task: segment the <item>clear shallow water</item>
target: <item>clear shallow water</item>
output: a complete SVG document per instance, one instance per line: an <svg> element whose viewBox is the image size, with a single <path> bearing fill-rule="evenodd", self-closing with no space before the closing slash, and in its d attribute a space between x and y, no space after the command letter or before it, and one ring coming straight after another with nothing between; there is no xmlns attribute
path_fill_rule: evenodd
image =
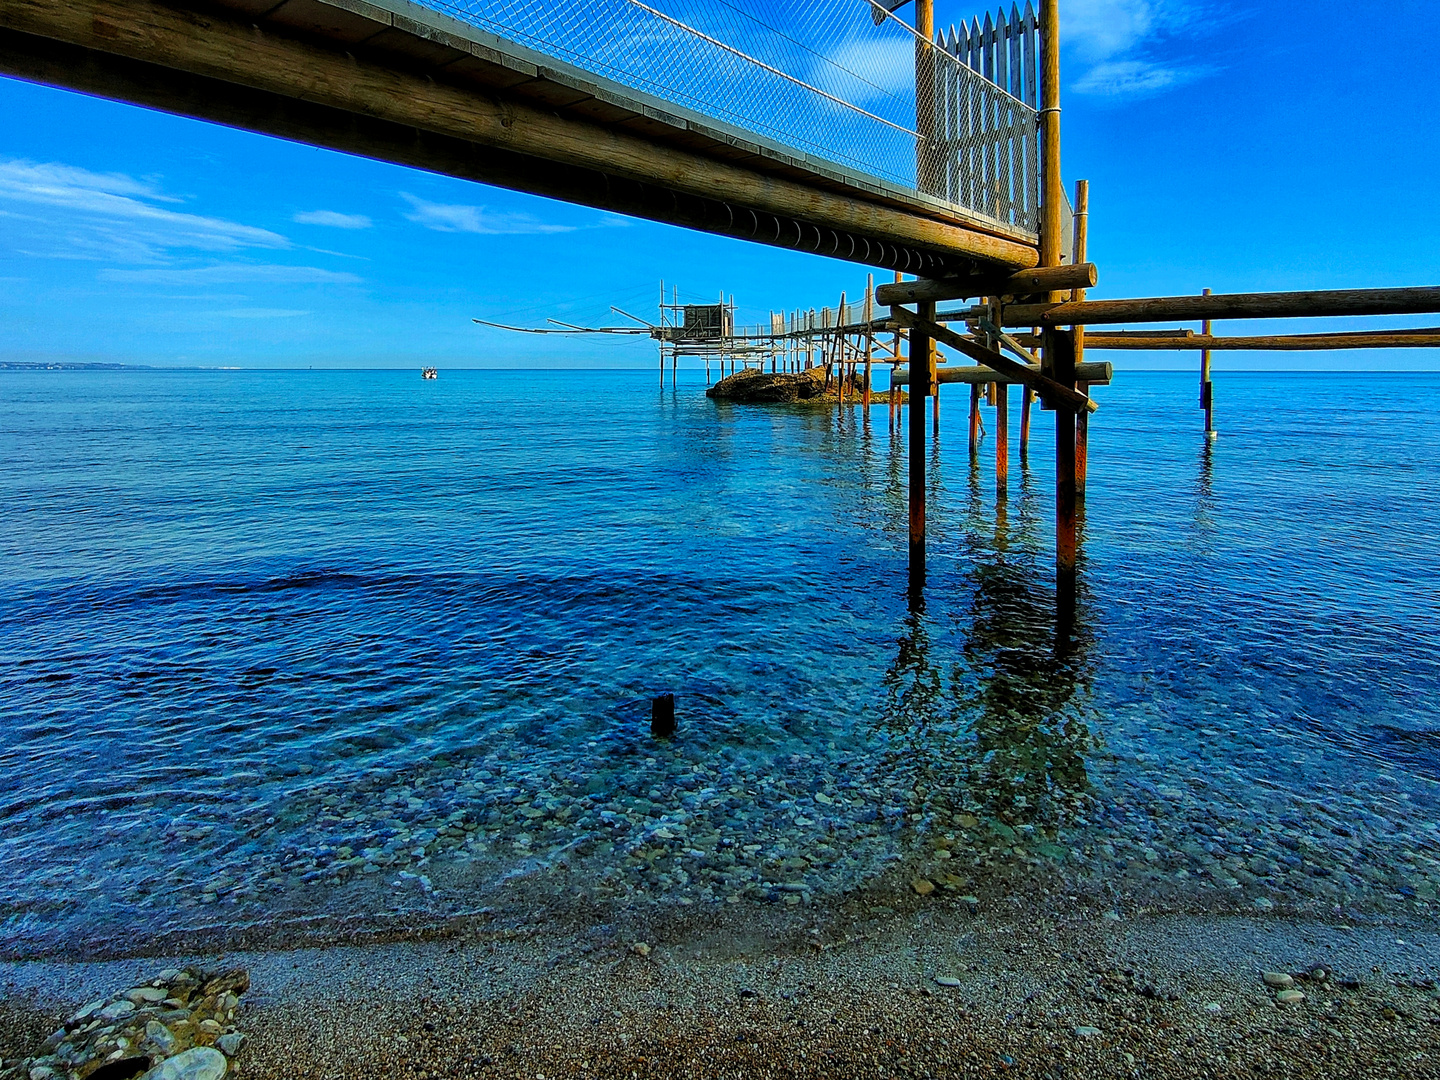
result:
<svg viewBox="0 0 1440 1080"><path fill-rule="evenodd" d="M995 502L992 443L970 462L960 393L950 395L932 470L930 576L922 614L905 604L904 446L877 408L868 434L857 412L716 406L696 378L675 393L639 373L385 372L132 372L0 372L0 511L5 522L0 609L0 949L82 949L198 926L305 917L440 918L507 894L531 903L803 904L918 875L962 895L1043 880L1178 905L1428 910L1440 881L1440 553L1440 430L1414 404L1440 388L1440 375L1229 375L1217 386L1219 443L1204 446L1191 375L1121 374L1093 424L1078 648L1057 658L1052 646L1049 414L1038 413L1028 469L1015 462L1004 508ZM649 698L676 692L682 732L672 744L648 738Z"/></svg>

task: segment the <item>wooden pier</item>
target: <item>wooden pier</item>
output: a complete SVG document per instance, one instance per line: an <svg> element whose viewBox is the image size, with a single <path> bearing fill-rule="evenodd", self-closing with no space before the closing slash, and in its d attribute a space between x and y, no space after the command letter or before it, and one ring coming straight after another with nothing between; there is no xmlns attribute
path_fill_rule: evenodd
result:
<svg viewBox="0 0 1440 1080"><path fill-rule="evenodd" d="M1027 454L1036 399L1054 416L1057 592L1062 643L1074 604L1079 510L1085 491L1093 387L1109 384L1113 371L1087 356L1095 350L1198 349L1206 434L1214 428L1210 354L1229 349L1327 349L1440 346L1440 329L1239 337L1214 335L1212 320L1440 313L1440 287L1096 300L1099 271L1088 262L1088 188L1082 181L1071 204L1061 179L1060 0L1046 0L936 34L931 0L915 0L913 29L895 14L906 2L872 0L876 24L914 44L914 116L883 118L665 15L670 26L825 104L908 148L869 172L722 118L726 111L651 93L644 78L625 79L569 38L547 51L518 27L508 34L483 28L483 13L394 0L0 0L0 73L328 148L743 240L842 259L895 276L831 307L772 314L769 326L736 329L733 298L695 306L661 296L661 318L623 331L652 334L674 379L681 357L697 357L725 372L754 365L795 372L822 364L842 403L854 387L869 415L872 368L885 362L908 395L909 584L918 604L925 582L927 409L938 431L940 387L949 382L971 386L971 447L977 451L981 399L996 407L997 497L1006 491L1011 385L1020 385L1019 453ZM526 7L532 15L560 7L594 13L578 0ZM1141 325L1192 321L1202 329L1140 330ZM966 364L941 363L941 349L965 358ZM942 312L940 303L976 302Z"/></svg>

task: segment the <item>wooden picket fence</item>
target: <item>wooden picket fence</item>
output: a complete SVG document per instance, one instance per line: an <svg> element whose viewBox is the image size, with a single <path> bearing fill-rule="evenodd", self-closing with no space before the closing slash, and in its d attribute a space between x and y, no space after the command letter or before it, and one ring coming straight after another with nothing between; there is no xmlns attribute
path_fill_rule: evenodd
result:
<svg viewBox="0 0 1440 1080"><path fill-rule="evenodd" d="M939 190L933 193L1026 232L1038 232L1041 185L1037 86L1039 78L1039 24L1032 4L1028 0L1023 13L1013 3L1008 17L1004 10L937 35L936 46L955 60L940 62L935 73L936 121L933 151L938 157Z"/></svg>

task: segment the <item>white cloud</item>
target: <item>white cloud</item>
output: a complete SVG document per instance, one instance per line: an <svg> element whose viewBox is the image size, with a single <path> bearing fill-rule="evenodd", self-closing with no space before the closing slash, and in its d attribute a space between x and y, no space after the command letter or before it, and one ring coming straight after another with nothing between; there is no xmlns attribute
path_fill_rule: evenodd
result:
<svg viewBox="0 0 1440 1080"><path fill-rule="evenodd" d="M130 284L159 284L197 287L206 285L246 283L277 284L353 284L362 281L357 275L314 267L271 264L250 264L238 263L182 268L104 269L99 274L100 280Z"/></svg>
<svg viewBox="0 0 1440 1080"><path fill-rule="evenodd" d="M1079 92L1113 96L1151 93L1187 82L1205 73L1205 69L1170 67L1142 60L1108 61L1095 65L1072 85Z"/></svg>
<svg viewBox="0 0 1440 1080"><path fill-rule="evenodd" d="M492 212L483 206L436 204L402 192L402 197L410 204L411 210L404 215L407 219L435 231L498 235L550 234L575 231L576 226L548 223L525 213Z"/></svg>
<svg viewBox="0 0 1440 1080"><path fill-rule="evenodd" d="M1062 38L1085 69L1072 84L1077 92L1108 96L1137 96L1174 87L1211 73L1211 67L1160 54L1174 53L1174 40L1197 24L1199 0L1070 0L1062 14Z"/></svg>
<svg viewBox="0 0 1440 1080"><path fill-rule="evenodd" d="M292 219L296 223L352 230L371 228L372 222L368 216L347 214L328 210L296 212Z"/></svg>
<svg viewBox="0 0 1440 1080"><path fill-rule="evenodd" d="M98 173L70 165L0 159L0 203L7 215L23 217L31 224L29 254L63 258L104 259L128 262L156 262L171 248L230 252L247 248L289 248L289 239L272 231L208 216L185 213L166 206L180 201L164 194L155 185L122 174Z"/></svg>

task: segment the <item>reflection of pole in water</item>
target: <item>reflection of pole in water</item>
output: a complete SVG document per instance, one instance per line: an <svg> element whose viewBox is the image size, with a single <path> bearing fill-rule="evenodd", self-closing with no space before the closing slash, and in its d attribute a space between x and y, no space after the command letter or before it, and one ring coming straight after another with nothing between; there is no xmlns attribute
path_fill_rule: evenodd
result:
<svg viewBox="0 0 1440 1080"><path fill-rule="evenodd" d="M972 813L981 819L982 849L999 839L1001 848L1022 842L1029 851L1048 842L1057 835L1089 787L1087 757L1095 743L1088 720L1090 673L1089 634L1077 631L1074 650L1063 656L1049 650L1053 599L1043 579L1043 542L1013 548L1007 524L997 516L991 547L985 530L973 530L974 588L968 609L958 612L957 651L944 650L936 628L920 607L905 618L892 664L883 679L884 701L879 724L904 747L897 762L912 772L915 786L932 809Z"/></svg>
<svg viewBox="0 0 1440 1080"><path fill-rule="evenodd" d="M1207 538L1216 528L1216 502L1213 489L1213 478L1215 442L1209 439L1202 442L1197 480L1197 492L1195 512L1195 523L1197 538Z"/></svg>

